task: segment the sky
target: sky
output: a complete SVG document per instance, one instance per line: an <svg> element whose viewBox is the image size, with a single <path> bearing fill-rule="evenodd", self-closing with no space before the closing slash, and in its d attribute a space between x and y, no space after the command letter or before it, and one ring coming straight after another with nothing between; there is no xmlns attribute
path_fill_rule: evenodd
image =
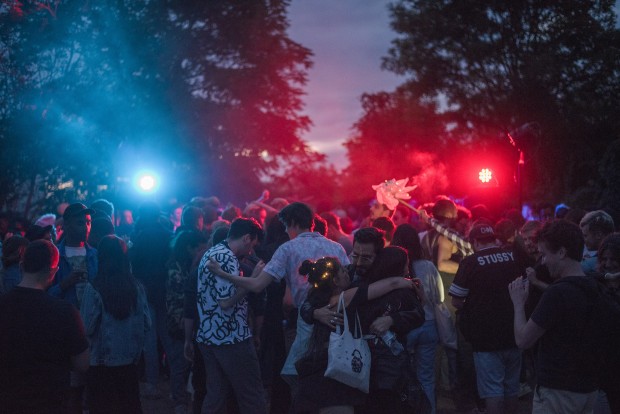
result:
<svg viewBox="0 0 620 414"><path fill-rule="evenodd" d="M314 66L309 70L309 81L305 88L307 95L303 98L306 104L304 112L314 123L310 130L302 136L312 148L326 154L330 162L340 170L347 165L346 152L342 144L351 134L351 128L362 114L360 100L361 94L392 90L405 79L381 69L381 58L387 54L391 40L397 36L390 28L387 6L390 0L292 0L288 15L290 22L288 33L291 39L312 50ZM620 14L620 0L616 0L615 12Z"/></svg>
<svg viewBox="0 0 620 414"><path fill-rule="evenodd" d="M304 112L314 123L310 130L302 136L312 148L326 154L330 162L340 170L347 165L346 152L342 144L351 134L351 127L362 114L360 100L361 94L392 90L403 80L394 74L381 69L381 58L386 55L395 34L389 27L388 0L361 1L357 0L292 0L288 14L290 25L288 32L290 38L313 51L313 66L308 73L309 81L305 88L307 95L303 98L306 104Z"/></svg>

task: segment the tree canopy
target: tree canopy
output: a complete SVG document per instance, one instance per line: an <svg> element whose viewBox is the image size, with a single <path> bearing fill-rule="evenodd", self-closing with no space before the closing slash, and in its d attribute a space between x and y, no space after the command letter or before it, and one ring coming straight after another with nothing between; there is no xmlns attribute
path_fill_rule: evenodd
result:
<svg viewBox="0 0 620 414"><path fill-rule="evenodd" d="M311 62L311 51L287 37L287 0L168 1L157 2L66 0L62 1L5 3L0 10L0 95L0 141L3 149L0 160L6 171L0 179L0 205L14 207L22 188L39 191L43 200L55 197L60 185L71 178L75 186L71 197L80 198L102 188L121 193L124 184L116 179L129 177L137 167L158 168L178 195L217 194L228 199L239 199L249 192L261 193L261 177L273 175L277 165L275 159L312 154L299 135L310 126L310 120L301 114L303 89Z"/></svg>
<svg viewBox="0 0 620 414"><path fill-rule="evenodd" d="M457 168L459 160L454 159L455 146L471 149L470 156L494 148L511 147L505 132L513 131L517 144L525 153L525 179L527 195L531 197L558 197L586 184L596 176L596 166L610 142L620 136L620 124L616 113L620 103L620 38L612 1L549 0L545 1L523 0L515 1L399 0L390 5L391 23L396 35L388 54L383 60L383 67L405 77L405 81L386 100L398 103L396 111L404 112L418 104L434 110L422 120L413 118L393 119L394 110L384 111L382 121L373 121L375 108L364 105L364 113L348 145L351 162L357 156L353 148L360 146L371 147L378 142L374 134L368 133L368 121L391 137L390 130L423 131L429 136L421 142L403 132L392 144L408 153L410 147L423 152L430 141L451 169ZM392 158L396 164L407 163L405 157ZM427 127L432 117L442 126ZM516 150L512 160L509 156L505 159L516 167ZM390 119L390 128L379 126ZM522 125L536 126L529 130Z"/></svg>

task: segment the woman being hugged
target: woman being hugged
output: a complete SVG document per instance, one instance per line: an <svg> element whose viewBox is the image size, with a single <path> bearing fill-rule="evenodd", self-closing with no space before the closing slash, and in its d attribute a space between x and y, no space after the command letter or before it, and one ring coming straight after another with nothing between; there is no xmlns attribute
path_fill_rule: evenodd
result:
<svg viewBox="0 0 620 414"><path fill-rule="evenodd" d="M121 239L112 235L103 237L98 246L98 273L92 284L86 287L80 311L90 345L90 366L87 376L87 391L89 398L90 412L94 414L105 413L122 413L133 414L142 412L139 394L139 383L137 364L144 345L145 335L151 325L151 321L144 289L131 274L126 243Z"/></svg>
<svg viewBox="0 0 620 414"><path fill-rule="evenodd" d="M361 391L324 376L327 365L329 339L332 328L315 320L307 354L297 362L296 367L299 374L299 394L294 402L296 410L323 413L335 413L350 414L354 412L354 406L361 405L365 402L366 395ZM349 273L335 258L327 257L314 261L305 260L300 268L300 274L308 276L308 281L311 287L306 302L302 305L301 314L306 321L312 321L312 314L315 309L327 306L335 310L340 293L344 292L346 312L351 330L355 325L355 317L357 308L370 300L377 298L395 289L406 288L413 289L412 280L401 277L387 278L367 286L349 288L351 281ZM338 315L334 312L334 322Z"/></svg>
<svg viewBox="0 0 620 414"><path fill-rule="evenodd" d="M408 256L412 271L421 282L425 298L424 307L425 321L423 326L410 332L407 336L407 348L414 356L418 379L430 405L429 414L436 414L435 365L436 351L440 341L435 318L435 305L444 301L444 292L440 274L433 263L423 258L423 253L417 231L410 224L400 224L394 233L392 245L401 247L407 250Z"/></svg>

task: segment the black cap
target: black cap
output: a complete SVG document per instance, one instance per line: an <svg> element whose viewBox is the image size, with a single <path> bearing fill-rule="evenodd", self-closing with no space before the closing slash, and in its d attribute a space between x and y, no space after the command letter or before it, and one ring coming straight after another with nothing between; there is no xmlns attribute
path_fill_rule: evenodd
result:
<svg viewBox="0 0 620 414"><path fill-rule="evenodd" d="M66 220L77 216L86 215L93 215L95 212L95 210L87 208L84 204L80 203L73 203L68 206L65 210L63 214L63 220L67 221Z"/></svg>
<svg viewBox="0 0 620 414"><path fill-rule="evenodd" d="M30 226L27 230L25 234L25 238L31 241L42 239L45 234L52 231L53 226L51 225L46 226L42 226L35 224Z"/></svg>

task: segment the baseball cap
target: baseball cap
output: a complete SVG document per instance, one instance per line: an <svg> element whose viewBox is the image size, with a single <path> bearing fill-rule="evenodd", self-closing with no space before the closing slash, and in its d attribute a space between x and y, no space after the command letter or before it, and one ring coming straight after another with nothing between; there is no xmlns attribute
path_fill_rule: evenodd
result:
<svg viewBox="0 0 620 414"><path fill-rule="evenodd" d="M82 215L93 215L95 212L95 210L87 208L84 204L80 203L74 203L67 206L63 214L63 220L67 221L66 220L70 218Z"/></svg>
<svg viewBox="0 0 620 414"><path fill-rule="evenodd" d="M52 231L53 227L52 225L43 226L36 224L30 226L27 230L24 237L30 241L38 240L43 238L45 234Z"/></svg>
<svg viewBox="0 0 620 414"><path fill-rule="evenodd" d="M469 240L475 240L489 238L495 238L495 234L492 226L485 222L483 223L475 223L471 229L469 233Z"/></svg>

